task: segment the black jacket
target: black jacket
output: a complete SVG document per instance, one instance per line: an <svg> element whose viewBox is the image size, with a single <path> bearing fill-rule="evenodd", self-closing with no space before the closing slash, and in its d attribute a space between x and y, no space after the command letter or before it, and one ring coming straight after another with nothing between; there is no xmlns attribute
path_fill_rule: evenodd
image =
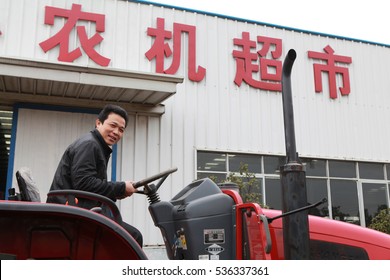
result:
<svg viewBox="0 0 390 280"><path fill-rule="evenodd" d="M125 182L112 182L107 180L107 166L112 150L105 142L99 131L95 129L89 133L75 141L68 147L64 153L56 171L50 190L54 190L71 189L87 191L99 194L107 197L114 201L118 198L123 196L125 192ZM78 206L85 208L90 208L97 205L95 202L79 199ZM64 197L48 197L47 202L65 204L66 200Z"/></svg>

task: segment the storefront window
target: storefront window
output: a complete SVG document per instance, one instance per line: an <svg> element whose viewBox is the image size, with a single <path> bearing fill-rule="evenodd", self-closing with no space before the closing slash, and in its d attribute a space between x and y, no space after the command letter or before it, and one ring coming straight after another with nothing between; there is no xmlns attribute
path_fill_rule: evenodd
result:
<svg viewBox="0 0 390 280"><path fill-rule="evenodd" d="M362 185L365 216L366 227L370 225L372 220L380 211L389 207L386 200L386 184L364 183Z"/></svg>
<svg viewBox="0 0 390 280"><path fill-rule="evenodd" d="M198 179L209 178L215 182L217 183L224 182L226 179L226 175L225 173L221 173L205 172L198 172L197 180Z"/></svg>
<svg viewBox="0 0 390 280"><path fill-rule="evenodd" d="M324 198L328 200L327 187L327 180L325 179L317 179L307 178L306 180L307 198L308 204L313 204L320 201L324 199ZM325 217L329 217L328 202L327 202L309 210L309 214L319 216Z"/></svg>
<svg viewBox="0 0 390 280"><path fill-rule="evenodd" d="M226 172L226 154L217 153L211 152L198 152L198 158L197 162L198 170L209 171L222 171Z"/></svg>
<svg viewBox="0 0 390 280"><path fill-rule="evenodd" d="M241 189L240 190L240 194L244 202L255 202L261 205L265 205L264 197L262 189L262 179L256 178L250 178L250 181L245 180L248 178L244 178L243 181L243 185Z"/></svg>
<svg viewBox="0 0 390 280"><path fill-rule="evenodd" d="M329 176L332 177L352 178L356 178L356 173L355 164L354 162L344 161L329 161Z"/></svg>
<svg viewBox="0 0 390 280"><path fill-rule="evenodd" d="M306 176L314 176L325 177L326 175L326 160L314 159L303 159L302 162L305 166L306 172Z"/></svg>
<svg viewBox="0 0 390 280"><path fill-rule="evenodd" d="M271 209L276 209L281 210L282 208L281 188L281 184L279 179L269 178L266 177L265 182L266 203L264 203Z"/></svg>
<svg viewBox="0 0 390 280"><path fill-rule="evenodd" d="M355 181L347 180L330 180L331 191L332 207L332 213L333 219L347 222L355 224L360 225L360 218L358 202L357 190L357 186Z"/></svg>
<svg viewBox="0 0 390 280"><path fill-rule="evenodd" d="M229 171L232 172L239 172L242 164L247 164L248 166L248 172L253 173L261 173L261 156L249 155L244 155L240 154L236 155L229 154Z"/></svg>
<svg viewBox="0 0 390 280"><path fill-rule="evenodd" d="M285 161L285 157L273 156L264 156L264 173L267 174L275 174L279 175L280 173L280 167L284 165L286 163Z"/></svg>
<svg viewBox="0 0 390 280"><path fill-rule="evenodd" d="M390 189L390 164L361 162L307 158L301 158L302 163L305 167L307 199L308 204L313 204L325 198L329 201L309 211L309 214L318 216L327 217L364 226L368 226L373 218L379 210L390 206L389 195ZM208 177L219 183L225 181L228 176L234 172L236 177L242 163L248 166L249 180L253 176L258 183L255 187L242 192L243 197L252 194L261 198L260 203L274 209L282 210L282 191L280 179L280 167L286 164L284 156L263 155L253 154L223 153L204 151L197 151L197 179ZM358 190L363 192L359 203ZM327 197L330 192L331 197Z"/></svg>
<svg viewBox="0 0 390 280"><path fill-rule="evenodd" d="M360 178L369 179L384 179L383 164L375 163L366 163L360 162L359 165L359 176Z"/></svg>

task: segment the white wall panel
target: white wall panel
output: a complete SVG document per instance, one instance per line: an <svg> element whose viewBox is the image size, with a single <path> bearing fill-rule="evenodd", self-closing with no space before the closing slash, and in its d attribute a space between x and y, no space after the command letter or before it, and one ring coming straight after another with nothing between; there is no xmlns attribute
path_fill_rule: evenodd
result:
<svg viewBox="0 0 390 280"><path fill-rule="evenodd" d="M47 195L55 172L60 159L66 148L77 138L93 129L95 125L96 115L81 113L72 113L43 110L23 109L18 109L17 137L15 145L15 157L13 169L14 173L22 167L29 167L36 182L40 190L41 200L46 201ZM13 176L13 186L17 186L15 176Z"/></svg>
<svg viewBox="0 0 390 280"><path fill-rule="evenodd" d="M160 118L154 117L135 115L131 115L129 119L129 123L121 143L121 166L119 171L121 175L119 179L124 180L137 181L158 173L162 171L160 155ZM143 233L145 245L156 244L162 244L163 242L158 229L154 226L148 211L148 202L146 196L140 194L136 194L131 197L118 202L122 215L123 219L127 222L137 227ZM169 190L169 180L168 178L162 187L163 191ZM168 166L163 169L168 169Z"/></svg>

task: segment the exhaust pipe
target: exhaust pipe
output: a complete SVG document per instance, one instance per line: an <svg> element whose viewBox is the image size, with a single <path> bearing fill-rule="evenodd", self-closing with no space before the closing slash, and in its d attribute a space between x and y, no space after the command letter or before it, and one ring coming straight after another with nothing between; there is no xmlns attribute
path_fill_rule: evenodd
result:
<svg viewBox="0 0 390 280"><path fill-rule="evenodd" d="M306 181L306 177L304 167L300 161L296 149L293 106L291 84L291 72L293 64L296 58L296 50L290 49L283 63L282 82L282 94L284 121L286 156L286 164L280 167L281 175L282 199L282 212L285 213L307 206ZM309 239L308 211L304 211L299 211L294 214L283 216L283 223L284 253L285 259L298 260L308 260L310 256Z"/></svg>

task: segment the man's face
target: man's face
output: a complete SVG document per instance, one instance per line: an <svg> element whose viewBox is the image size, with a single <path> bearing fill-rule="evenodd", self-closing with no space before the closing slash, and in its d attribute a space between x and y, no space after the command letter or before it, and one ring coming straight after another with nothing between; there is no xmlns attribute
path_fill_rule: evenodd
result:
<svg viewBox="0 0 390 280"><path fill-rule="evenodd" d="M125 119L123 118L119 115L114 113L110 113L107 119L106 119L103 124L98 118L96 121L96 127L102 136L105 142L110 146L115 144L122 138L125 128Z"/></svg>

